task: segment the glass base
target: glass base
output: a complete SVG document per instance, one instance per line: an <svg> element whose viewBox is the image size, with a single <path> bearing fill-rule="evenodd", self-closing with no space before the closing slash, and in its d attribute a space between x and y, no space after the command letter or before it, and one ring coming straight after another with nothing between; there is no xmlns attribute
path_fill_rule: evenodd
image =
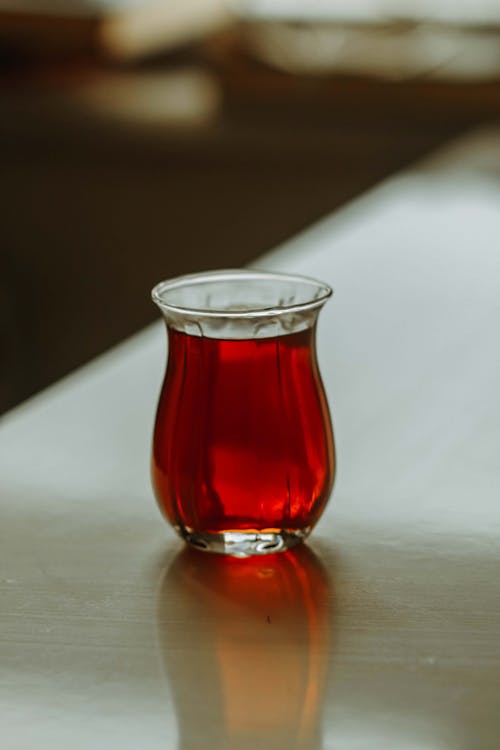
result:
<svg viewBox="0 0 500 750"><path fill-rule="evenodd" d="M298 530L290 530L282 529L274 531L260 530L254 530L211 532L196 532L188 528L177 527L176 530L185 541L194 547L204 551L229 555L242 558L251 556L271 554L285 551L292 548L304 540L310 533L311 527Z"/></svg>

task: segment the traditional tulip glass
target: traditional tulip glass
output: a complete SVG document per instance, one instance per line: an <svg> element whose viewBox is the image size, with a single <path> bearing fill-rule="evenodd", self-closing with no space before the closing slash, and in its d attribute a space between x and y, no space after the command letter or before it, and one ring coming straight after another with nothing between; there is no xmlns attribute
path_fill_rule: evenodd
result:
<svg viewBox="0 0 500 750"><path fill-rule="evenodd" d="M152 477L159 506L170 523L187 542L201 549L240 556L270 553L289 549L306 537L320 517L332 489L335 466L333 435L328 407L316 359L315 336L318 314L333 291L325 284L305 277L249 270L226 270L185 276L159 283L151 294L166 320L169 346L167 369L157 410L153 444Z"/></svg>

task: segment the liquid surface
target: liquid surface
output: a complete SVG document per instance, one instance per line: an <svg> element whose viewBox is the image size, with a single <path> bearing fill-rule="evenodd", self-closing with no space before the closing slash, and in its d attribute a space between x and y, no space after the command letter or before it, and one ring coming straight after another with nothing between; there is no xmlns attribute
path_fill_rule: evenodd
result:
<svg viewBox="0 0 500 750"><path fill-rule="evenodd" d="M314 345L315 332L312 328L301 332L272 338L245 340L222 340L193 336L169 329L169 361L158 408L153 445L153 481L160 507L174 526L202 532L255 529L303 529L315 523L328 499L334 476L334 447L328 408L317 366Z"/></svg>

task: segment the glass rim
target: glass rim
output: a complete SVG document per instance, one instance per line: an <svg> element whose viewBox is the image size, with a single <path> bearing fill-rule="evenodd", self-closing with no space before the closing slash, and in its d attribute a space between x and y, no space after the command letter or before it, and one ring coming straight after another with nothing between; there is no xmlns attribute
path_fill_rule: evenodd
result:
<svg viewBox="0 0 500 750"><path fill-rule="evenodd" d="M181 315L193 315L216 318L259 318L312 310L321 306L334 294L333 288L326 283L305 275L255 269L221 269L187 274L161 281L154 286L151 292L151 298L162 310ZM243 279L258 281L295 282L310 285L316 292L316 296L305 302L287 303L265 307L250 307L244 310L239 309L190 307L172 304L166 301L163 296L166 292L183 287L200 285L204 283L223 281L238 280Z"/></svg>

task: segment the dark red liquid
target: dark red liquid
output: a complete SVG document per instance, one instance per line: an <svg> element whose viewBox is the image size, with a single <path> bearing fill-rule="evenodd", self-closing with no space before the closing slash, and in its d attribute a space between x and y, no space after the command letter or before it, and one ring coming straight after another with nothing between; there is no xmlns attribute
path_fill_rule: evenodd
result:
<svg viewBox="0 0 500 750"><path fill-rule="evenodd" d="M334 446L328 408L317 366L314 342L315 332L314 328L295 333L271 338L245 340L221 340L188 335L169 329L169 361L157 412L153 451L153 480L160 508L175 527L203 533L240 530L299 530L313 525L321 514L332 487L334 472Z"/></svg>

